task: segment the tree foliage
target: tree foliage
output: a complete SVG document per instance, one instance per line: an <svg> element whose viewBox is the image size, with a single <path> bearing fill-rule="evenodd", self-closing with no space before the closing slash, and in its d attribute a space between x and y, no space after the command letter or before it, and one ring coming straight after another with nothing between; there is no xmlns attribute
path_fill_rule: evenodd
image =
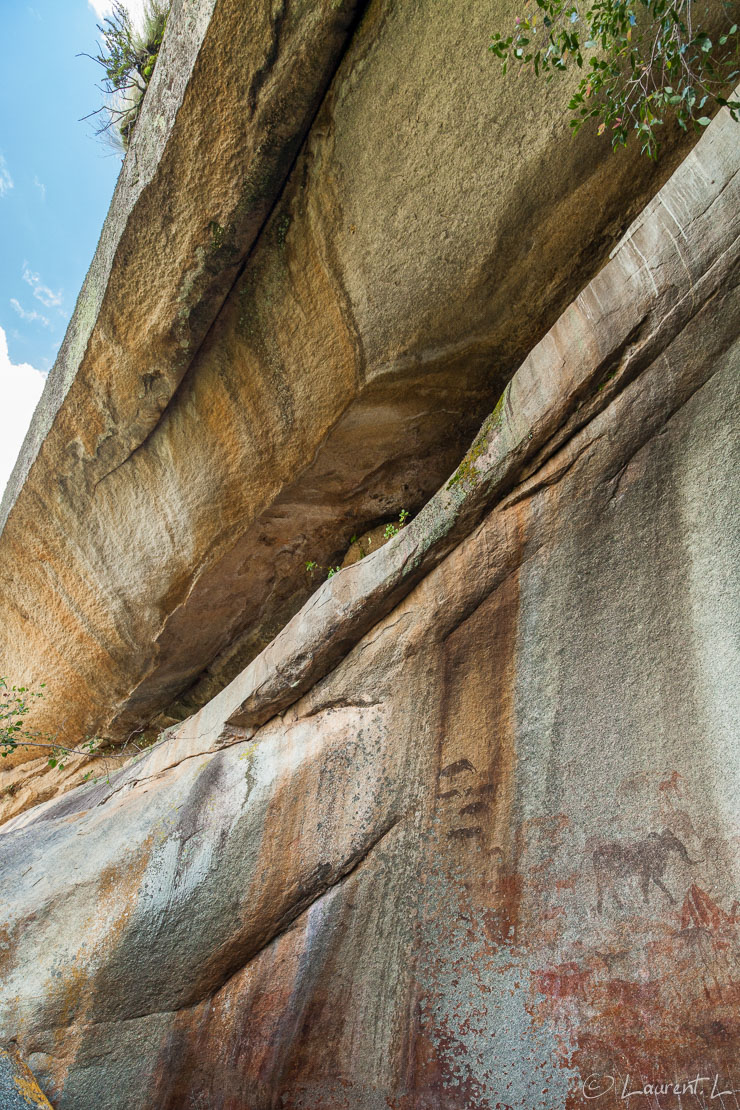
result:
<svg viewBox="0 0 740 1110"><path fill-rule="evenodd" d="M98 736L88 737L76 746L71 747L60 744L56 735L47 735L29 727L27 720L35 702L44 696L45 682L37 691L25 686L10 685L5 677L0 677L0 757L6 758L19 748L32 749L46 759L49 767L63 769L73 757L101 764L104 777L109 781L111 767L119 766L133 756L137 757L165 735L142 727L134 730L121 746ZM17 783L6 788L3 793L13 794L17 788ZM81 781L87 781L94 772L89 770Z"/></svg>
<svg viewBox="0 0 740 1110"><path fill-rule="evenodd" d="M71 756L89 756L94 752L99 743L97 739L88 740L79 748L71 748L58 744L54 737L43 735L28 727L26 719L32 708L34 701L43 697L44 683L37 692L25 686L10 686L5 677L0 677L0 757L5 758L19 748L33 748L47 753L48 766L63 768L67 759Z"/></svg>
<svg viewBox="0 0 740 1110"><path fill-rule="evenodd" d="M169 8L169 0L147 0L142 31L136 29L126 8L120 0L114 0L112 14L97 26L101 37L96 55L86 55L102 67L105 75L99 88L106 98L104 104L84 118L96 117L100 121L95 134L111 136L115 144L127 148L140 113L143 100L155 67L165 30Z"/></svg>
<svg viewBox="0 0 740 1110"><path fill-rule="evenodd" d="M501 60L504 73L512 61L528 66L548 80L574 66L585 71L568 106L573 118L569 124L575 133L589 119L598 120L598 134L609 132L613 148L626 145L630 133L636 133L642 152L656 159L659 147L656 131L668 116L674 116L682 129L705 127L710 121L710 111L726 104L735 120L740 120L740 101L725 98L740 70L738 27L731 17L733 4L723 3L725 26L713 41L707 31L695 25L694 0L591 0L536 0L527 13L518 17L512 34L495 33L489 49Z"/></svg>

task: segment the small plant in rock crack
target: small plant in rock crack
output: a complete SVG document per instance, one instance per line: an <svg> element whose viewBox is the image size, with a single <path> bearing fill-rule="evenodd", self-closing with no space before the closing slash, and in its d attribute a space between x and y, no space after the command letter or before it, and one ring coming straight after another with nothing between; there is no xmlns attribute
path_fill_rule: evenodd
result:
<svg viewBox="0 0 740 1110"><path fill-rule="evenodd" d="M316 573L326 573L327 579L332 577L339 572L341 566L333 566L325 567L312 560L308 560L305 564L306 573L311 581L312 581Z"/></svg>
<svg viewBox="0 0 740 1110"><path fill-rule="evenodd" d="M387 524L384 533L384 537L387 541L399 533L400 529L404 527L410 514L407 510L403 509L399 512L398 525L392 522Z"/></svg>
<svg viewBox="0 0 740 1110"><path fill-rule="evenodd" d="M401 509L398 518L398 522L389 522L385 527L383 538L386 542L396 536L406 524L410 516L409 510ZM316 573L326 573L327 580L341 571L341 566L334 566L324 567L314 560L308 560L305 564L306 573L311 581ZM350 538L350 547L361 542L356 534ZM364 550L360 545L360 557L363 558L371 552Z"/></svg>

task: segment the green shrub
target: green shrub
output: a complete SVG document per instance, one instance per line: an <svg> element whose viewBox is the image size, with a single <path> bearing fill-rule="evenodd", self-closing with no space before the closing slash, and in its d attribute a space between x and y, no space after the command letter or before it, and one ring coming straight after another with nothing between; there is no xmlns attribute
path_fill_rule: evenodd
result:
<svg viewBox="0 0 740 1110"><path fill-rule="evenodd" d="M165 31L169 9L169 0L147 0L142 30L137 32L126 9L120 0L115 0L112 14L97 26L102 38L96 55L86 55L100 65L105 74L100 88L107 98L104 104L84 118L98 117L101 121L95 134L107 136L125 150L128 146L141 110L144 97L152 77Z"/></svg>

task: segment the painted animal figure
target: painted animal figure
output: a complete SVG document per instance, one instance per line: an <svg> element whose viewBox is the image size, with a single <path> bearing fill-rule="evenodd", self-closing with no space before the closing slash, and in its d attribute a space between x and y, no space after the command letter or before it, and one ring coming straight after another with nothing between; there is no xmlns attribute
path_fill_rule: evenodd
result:
<svg viewBox="0 0 740 1110"><path fill-rule="evenodd" d="M646 839L639 841L616 841L601 843L593 852L593 865L597 888L597 913L602 913L604 891L609 890L621 910L622 906L617 886L632 876L637 877L645 902L649 901L649 892L651 883L658 887L667 897L672 905L676 900L662 881L671 855L674 851L683 861L691 865L697 863L689 858L686 847L669 829L659 833L651 832Z"/></svg>

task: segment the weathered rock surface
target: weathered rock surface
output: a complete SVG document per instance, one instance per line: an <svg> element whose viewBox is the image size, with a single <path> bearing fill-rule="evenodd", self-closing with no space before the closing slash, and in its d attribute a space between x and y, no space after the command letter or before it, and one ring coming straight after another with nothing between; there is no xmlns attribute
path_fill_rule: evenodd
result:
<svg viewBox="0 0 740 1110"><path fill-rule="evenodd" d="M506 81L486 50L493 24L509 24L515 5L376 0L362 8L352 0L282 4L178 3L104 237L5 505L0 550L0 631L4 672L15 682L46 683L47 696L35 709L35 726L74 743L96 732L120 738L153 721L161 727L197 710L255 657L311 594L305 562L336 563L354 535L404 508L419 510L448 473L517 365L582 285L662 178L634 149L615 157L593 134L570 142L563 106L571 91L566 80L544 95L533 75ZM59 788L53 773L25 786L19 770L3 781L22 785L2 802L7 814Z"/></svg>
<svg viewBox="0 0 740 1110"><path fill-rule="evenodd" d="M5 1110L54 1110L37 1084L34 1076L15 1051L0 1050L0 1106Z"/></svg>
<svg viewBox="0 0 740 1110"><path fill-rule="evenodd" d="M737 588L740 366L740 154L733 122L723 113L626 235L611 259L521 365L461 466L397 538L324 584L261 655L206 706L109 783L85 786L13 819L0 834L4 892L2 1036L14 1037L58 1110L210 1107L219 1110L464 1110L568 1110L623 1107L622 1086L708 1077L682 1104L710 1108L714 1091L740 1088L738 855L740 599Z"/></svg>

